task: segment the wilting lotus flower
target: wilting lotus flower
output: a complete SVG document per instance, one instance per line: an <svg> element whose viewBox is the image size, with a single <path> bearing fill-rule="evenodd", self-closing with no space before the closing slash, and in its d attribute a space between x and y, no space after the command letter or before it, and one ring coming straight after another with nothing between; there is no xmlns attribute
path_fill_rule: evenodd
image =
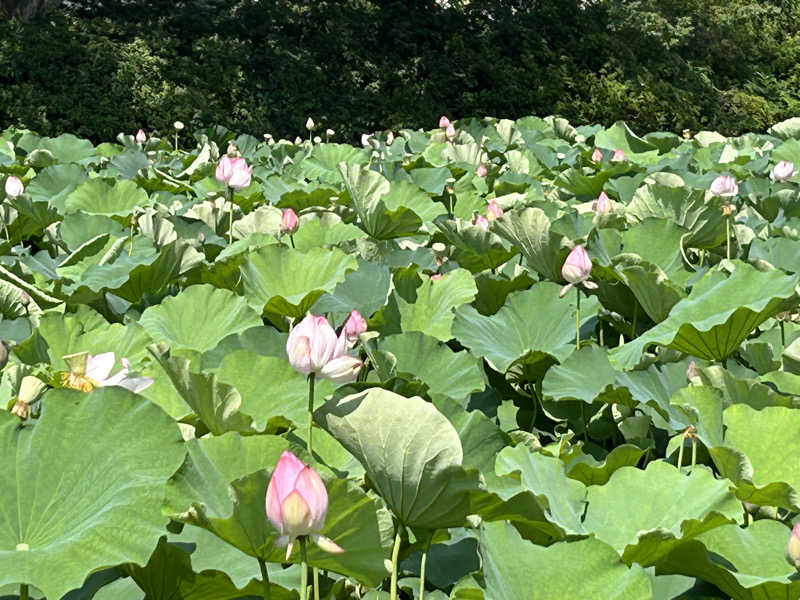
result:
<svg viewBox="0 0 800 600"><path fill-rule="evenodd" d="M356 343L358 341L359 335L367 330L367 325L366 321L361 314L356 310L352 310L349 316L343 327L343 331L349 347L353 347Z"/></svg>
<svg viewBox="0 0 800 600"><path fill-rule="evenodd" d="M451 124L449 125L448 125L445 131L446 138L451 141L456 137L456 132L455 127Z"/></svg>
<svg viewBox="0 0 800 600"><path fill-rule="evenodd" d="M278 547L286 547L286 561L290 557L295 540L302 536L309 536L320 549L332 553L343 553L343 549L327 537L319 535L324 526L328 508L328 496L323 482L315 470L298 459L294 454L287 450L283 452L272 474L266 493L265 507L268 519L281 535L275 542Z"/></svg>
<svg viewBox="0 0 800 600"><path fill-rule="evenodd" d="M591 160L595 162L602 162L603 158L602 152L597 148L595 148L591 156Z"/></svg>
<svg viewBox="0 0 800 600"><path fill-rule="evenodd" d="M616 149L611 159L612 162L620 162L625 161L626 157L625 152L621 149Z"/></svg>
<svg viewBox="0 0 800 600"><path fill-rule="evenodd" d="M339 338L324 316L308 315L290 331L286 346L289 362L296 371L306 375L314 373L337 383L343 383L355 380L363 365L362 361L346 354L347 348L347 336L344 329Z"/></svg>
<svg viewBox="0 0 800 600"><path fill-rule="evenodd" d="M478 215L474 220L473 224L477 227L487 231L489 227L489 222L486 217L482 215Z"/></svg>
<svg viewBox="0 0 800 600"><path fill-rule="evenodd" d="M729 175L720 175L714 179L709 188L710 192L715 196L726 197L734 196L738 194L738 185L734 177Z"/></svg>
<svg viewBox="0 0 800 600"><path fill-rule="evenodd" d="M493 198L489 203L486 213L486 220L491 221L501 217L504 213L502 208Z"/></svg>
<svg viewBox="0 0 800 600"><path fill-rule="evenodd" d="M785 556L787 561L798 570L800 570L800 521L794 525L785 549Z"/></svg>
<svg viewBox="0 0 800 600"><path fill-rule="evenodd" d="M782 160L774 166L770 174L770 179L774 182L784 182L795 177L799 173L794 168L793 162Z"/></svg>
<svg viewBox="0 0 800 600"><path fill-rule="evenodd" d="M485 164L482 163L477 166L475 172L478 177L486 177L488 172L488 170Z"/></svg>
<svg viewBox="0 0 800 600"><path fill-rule="evenodd" d="M218 182L232 189L237 190L243 189L249 186L251 182L252 171L252 167L248 166L246 160L240 157L232 157L226 154L221 158L216 170L216 178Z"/></svg>
<svg viewBox="0 0 800 600"><path fill-rule="evenodd" d="M281 231L290 235L293 235L298 230L299 226L298 218L295 212L291 208L287 208L282 212L281 225Z"/></svg>
<svg viewBox="0 0 800 600"><path fill-rule="evenodd" d="M592 208L596 213L608 213L611 208L611 202L609 197L605 192L601 192L596 201L593 203Z"/></svg>
<svg viewBox="0 0 800 600"><path fill-rule="evenodd" d="M142 144L147 140L147 136L143 129L139 129L136 134L135 136L135 140L138 144Z"/></svg>
<svg viewBox="0 0 800 600"><path fill-rule="evenodd" d="M451 123L447 116L442 115L439 120L439 128L445 129L450 126Z"/></svg>
<svg viewBox="0 0 800 600"><path fill-rule="evenodd" d="M6 179L5 186L5 192L8 197L13 198L17 197L23 193L24 187L22 181L18 177L14 176L10 176Z"/></svg>
<svg viewBox="0 0 800 600"><path fill-rule="evenodd" d="M61 377L61 385L84 392L89 392L98 387L115 386L123 387L134 392L142 391L153 383L153 379L146 377L128 377L130 362L125 358L121 359L122 369L113 376L109 376L116 362L114 352L108 352L96 355L92 355L87 352L82 352L62 357L71 369L68 373L63 373Z"/></svg>

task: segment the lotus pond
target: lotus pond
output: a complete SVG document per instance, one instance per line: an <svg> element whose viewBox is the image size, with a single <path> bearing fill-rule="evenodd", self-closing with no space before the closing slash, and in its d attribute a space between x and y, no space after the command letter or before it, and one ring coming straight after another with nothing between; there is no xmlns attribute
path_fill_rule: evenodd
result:
<svg viewBox="0 0 800 600"><path fill-rule="evenodd" d="M78 600L231 600L239 598L369 600L666 600L679 599L794 600L800 597L800 527L790 534L800 511L800 212L800 118L733 139L714 132L636 134L625 125L576 127L559 118L464 119L429 130L365 134L361 148L335 142L330 132L295 142L238 135L223 128L130 135L97 145L69 134L49 139L15 128L0 134L0 340L0 597Z"/></svg>

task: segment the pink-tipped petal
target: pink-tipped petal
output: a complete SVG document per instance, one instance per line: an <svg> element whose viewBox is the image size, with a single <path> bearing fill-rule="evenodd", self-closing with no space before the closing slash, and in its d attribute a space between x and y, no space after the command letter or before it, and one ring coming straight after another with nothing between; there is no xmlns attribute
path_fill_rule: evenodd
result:
<svg viewBox="0 0 800 600"><path fill-rule="evenodd" d="M320 375L329 380L340 384L355 381L363 365L362 361L348 355L344 355L329 361L320 371Z"/></svg>
<svg viewBox="0 0 800 600"><path fill-rule="evenodd" d="M86 376L98 382L106 380L114 366L115 362L115 356L114 352L108 352L95 355L89 355L86 364Z"/></svg>
<svg viewBox="0 0 800 600"><path fill-rule="evenodd" d="M312 539L317 546L324 551L329 553L338 554L343 553L344 549L330 539L324 536L320 535L311 535Z"/></svg>
<svg viewBox="0 0 800 600"><path fill-rule="evenodd" d="M312 467L306 466L299 474L295 483L295 491L299 493L303 498L311 514L311 531L315 532L319 532L324 524L328 509L328 496L325 486L320 477Z"/></svg>

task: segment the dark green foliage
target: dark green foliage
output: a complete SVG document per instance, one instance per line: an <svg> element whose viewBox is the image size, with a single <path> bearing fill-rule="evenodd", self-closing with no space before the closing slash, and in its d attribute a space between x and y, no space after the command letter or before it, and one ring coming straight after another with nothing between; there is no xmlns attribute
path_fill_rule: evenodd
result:
<svg viewBox="0 0 800 600"><path fill-rule="evenodd" d="M402 127L434 127L439 116L559 114L575 122L612 122L622 118L639 130L715 129L727 135L760 129L797 113L800 97L796 67L800 58L800 10L795 3L778 0L542 0L535 2L503 0L439 3L429 0L271 0L140 0L136 2L81 0L24 23L14 19L0 23L0 128L16 123L49 135L67 131L99 140L141 128L169 133L174 119L185 121L189 132L215 123L257 135L301 136L307 115L351 141L364 131ZM25 2L7 1L0 8L7 11Z"/></svg>

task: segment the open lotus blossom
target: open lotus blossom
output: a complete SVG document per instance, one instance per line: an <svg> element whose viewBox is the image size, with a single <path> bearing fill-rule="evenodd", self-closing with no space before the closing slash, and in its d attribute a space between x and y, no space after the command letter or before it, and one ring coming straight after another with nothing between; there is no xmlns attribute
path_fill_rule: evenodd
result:
<svg viewBox="0 0 800 600"><path fill-rule="evenodd" d="M243 189L249 186L251 182L252 168L247 163L245 159L240 157L233 157L226 154L220 160L215 173L218 182L232 189L237 190Z"/></svg>
<svg viewBox="0 0 800 600"><path fill-rule="evenodd" d="M608 213L611 209L611 200L605 192L601 192L597 199L593 202L592 207L593 211L597 213Z"/></svg>
<svg viewBox="0 0 800 600"><path fill-rule="evenodd" d="M456 136L456 132L455 127L451 124L449 125L448 125L445 131L445 135L448 140L452 141Z"/></svg>
<svg viewBox="0 0 800 600"><path fill-rule="evenodd" d="M143 129L139 129L136 134L135 136L135 140L138 144L142 144L147 140L147 136Z"/></svg>
<svg viewBox="0 0 800 600"><path fill-rule="evenodd" d="M344 553L340 546L320 533L324 526L328 508L328 496L325 486L317 472L297 458L294 454L287 450L283 452L273 472L266 492L265 507L268 519L281 535L275 542L278 547L286 547L286 560L290 558L295 540L302 536L309 536L320 549L332 553Z"/></svg>
<svg viewBox="0 0 800 600"><path fill-rule="evenodd" d="M591 160L594 162L602 162L603 158L602 152L597 148L595 148L591 156Z"/></svg>
<svg viewBox="0 0 800 600"><path fill-rule="evenodd" d="M493 199L489 201L488 207L486 211L486 220L491 221L501 217L504 213L502 207Z"/></svg>
<svg viewBox="0 0 800 600"><path fill-rule="evenodd" d="M297 215L291 208L287 208L282 212L281 223L281 231L290 235L292 235L299 229L299 223Z"/></svg>
<svg viewBox="0 0 800 600"><path fill-rule="evenodd" d="M583 284L587 289L596 289L598 285L588 280L592 269L592 262L585 249L582 245L576 245L568 255L561 269L562 277L569 283L563 287L559 295L562 297L576 284Z"/></svg>
<svg viewBox="0 0 800 600"><path fill-rule="evenodd" d="M791 533L785 549L785 556L787 561L798 570L800 570L800 521L793 526Z"/></svg>
<svg viewBox="0 0 800 600"><path fill-rule="evenodd" d="M92 355L87 352L82 352L62 357L71 369L68 373L61 373L61 384L65 387L85 392L89 392L98 387L115 386L123 387L134 392L142 391L153 383L153 379L148 377L129 377L130 363L125 357L121 359L122 369L112 376L110 375L116 362L114 352L108 352L96 355Z"/></svg>
<svg viewBox="0 0 800 600"><path fill-rule="evenodd" d="M616 149L611 159L612 162L621 162L626 160L626 157L625 152L621 149Z"/></svg>
<svg viewBox="0 0 800 600"><path fill-rule="evenodd" d="M451 123L447 116L442 115L439 120L439 128L445 129L450 126Z"/></svg>
<svg viewBox="0 0 800 600"><path fill-rule="evenodd" d="M347 341L348 346L352 348L357 342L361 333L365 332L367 329L367 322L357 310L352 310L348 318L343 327L343 333Z"/></svg>
<svg viewBox="0 0 800 600"><path fill-rule="evenodd" d="M799 171L794 169L794 164L789 161L782 160L774 166L770 173L770 179L774 182L784 182L796 177Z"/></svg>
<svg viewBox="0 0 800 600"><path fill-rule="evenodd" d="M473 224L477 227L484 230L488 230L489 226L489 222L486 217L482 215L478 215L474 220Z"/></svg>
<svg viewBox="0 0 800 600"><path fill-rule="evenodd" d="M720 175L714 179L711 184L709 190L714 196L727 197L738 195L738 185L734 177L729 175Z"/></svg>
<svg viewBox="0 0 800 600"><path fill-rule="evenodd" d="M479 177L485 177L487 176L488 170L485 164L481 163L476 167L475 174Z"/></svg>
<svg viewBox="0 0 800 600"><path fill-rule="evenodd" d="M18 177L14 176L9 176L5 182L5 192L8 197L13 198L17 197L23 193L24 187L22 181Z"/></svg>
<svg viewBox="0 0 800 600"><path fill-rule="evenodd" d="M290 364L297 371L305 375L313 373L337 383L343 383L354 381L363 366L362 361L347 354L348 345L347 334L344 328L338 339L334 330L325 317L309 314L291 330L287 340L286 349Z"/></svg>

